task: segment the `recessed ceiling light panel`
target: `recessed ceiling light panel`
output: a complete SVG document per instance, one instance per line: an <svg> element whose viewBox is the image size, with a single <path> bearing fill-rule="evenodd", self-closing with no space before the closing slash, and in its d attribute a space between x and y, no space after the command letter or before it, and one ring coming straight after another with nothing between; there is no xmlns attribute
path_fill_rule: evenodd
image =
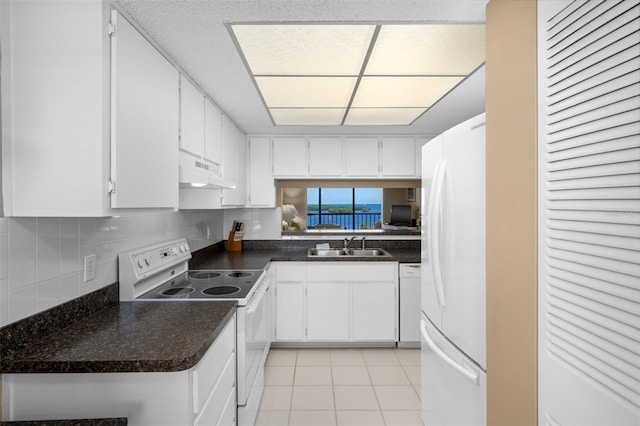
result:
<svg viewBox="0 0 640 426"><path fill-rule="evenodd" d="M269 110L276 125L328 125L339 126L341 123L346 110L345 108L311 108L303 109L281 108L273 108Z"/></svg>
<svg viewBox="0 0 640 426"><path fill-rule="evenodd" d="M348 113L344 124L347 125L409 125L425 111L425 108L351 108Z"/></svg>
<svg viewBox="0 0 640 426"><path fill-rule="evenodd" d="M461 81L463 77L435 77L396 76L392 77L363 77L357 91L351 107L420 107L424 108L429 107Z"/></svg>
<svg viewBox="0 0 640 426"><path fill-rule="evenodd" d="M370 57L364 75L467 75L484 62L485 58L485 26L478 24L448 24L432 25L383 25L378 35L375 46Z"/></svg>
<svg viewBox="0 0 640 426"><path fill-rule="evenodd" d="M375 26L371 25L329 25L319 24L297 25L249 25L240 24L231 26L253 75L346 75L357 76L361 69Z"/></svg>
<svg viewBox="0 0 640 426"><path fill-rule="evenodd" d="M485 57L485 26L480 24L356 24L352 25L319 23L285 24L231 24L230 28L249 70L275 125L408 125L482 64Z"/></svg>
<svg viewBox="0 0 640 426"><path fill-rule="evenodd" d="M269 107L339 107L346 108L351 97L357 77L255 77L256 82L262 94L265 101Z"/></svg>

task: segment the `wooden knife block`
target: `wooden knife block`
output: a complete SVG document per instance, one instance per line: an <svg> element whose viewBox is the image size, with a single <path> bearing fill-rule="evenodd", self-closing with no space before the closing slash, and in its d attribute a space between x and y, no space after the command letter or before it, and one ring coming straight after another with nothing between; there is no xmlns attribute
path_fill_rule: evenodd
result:
<svg viewBox="0 0 640 426"><path fill-rule="evenodd" d="M242 242L243 232L230 231L232 232L229 233L228 242L227 240L226 250L235 252L238 251L242 251Z"/></svg>

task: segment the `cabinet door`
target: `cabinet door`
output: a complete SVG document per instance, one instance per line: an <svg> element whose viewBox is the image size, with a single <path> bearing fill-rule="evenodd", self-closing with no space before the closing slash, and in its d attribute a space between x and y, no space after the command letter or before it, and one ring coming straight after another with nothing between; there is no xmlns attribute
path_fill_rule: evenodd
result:
<svg viewBox="0 0 640 426"><path fill-rule="evenodd" d="M248 187L249 193L249 205L255 207L275 207L275 191L274 180L272 172L271 151L271 146L269 138L251 138L249 141L249 162L248 173L249 183Z"/></svg>
<svg viewBox="0 0 640 426"><path fill-rule="evenodd" d="M205 99L203 94L187 79L182 74L180 77L180 149L201 158L204 153L204 139L205 126L204 122L205 116L204 112L205 104L204 106Z"/></svg>
<svg viewBox="0 0 640 426"><path fill-rule="evenodd" d="M341 176L343 172L343 151L341 138L309 138L309 174L311 177L322 176Z"/></svg>
<svg viewBox="0 0 640 426"><path fill-rule="evenodd" d="M223 115L223 162L222 167L223 173L223 178L232 182L237 183L237 170L236 166L237 148L235 134L235 127L233 122L225 115ZM233 189L222 189L222 206L236 206L236 191Z"/></svg>
<svg viewBox="0 0 640 426"><path fill-rule="evenodd" d="M204 158L216 164L221 164L223 160L223 148L222 125L222 114L210 100L205 98L204 107L205 105L205 128L204 132L205 137Z"/></svg>
<svg viewBox="0 0 640 426"><path fill-rule="evenodd" d="M381 154L382 172L382 176L407 176L414 177L416 174L416 148L415 139L411 137L402 137L386 138L382 138L382 150Z"/></svg>
<svg viewBox="0 0 640 426"><path fill-rule="evenodd" d="M273 172L275 177L306 176L307 172L307 144L305 138L274 138L273 143Z"/></svg>
<svg viewBox="0 0 640 426"><path fill-rule="evenodd" d="M307 329L306 334L308 340L341 341L348 341L350 337L349 326L349 283L337 282L339 283L307 283L306 296Z"/></svg>
<svg viewBox="0 0 640 426"><path fill-rule="evenodd" d="M379 172L378 153L378 138L347 138L345 141L345 175L351 177L373 177L378 176Z"/></svg>
<svg viewBox="0 0 640 426"><path fill-rule="evenodd" d="M235 205L238 207L242 207L246 205L247 191L247 143L245 134L241 132L239 128L235 126L234 134L235 142L237 148L236 161L236 172Z"/></svg>
<svg viewBox="0 0 640 426"><path fill-rule="evenodd" d="M395 284L387 283L354 283L352 287L352 313L353 341L397 341L397 289Z"/></svg>
<svg viewBox="0 0 640 426"><path fill-rule="evenodd" d="M104 149L109 135L107 105L105 101L109 96L109 85L104 80L109 64L108 41L101 30L109 18L109 13L102 15L102 2L75 2L71 8L59 2L43 1L18 2L0 1L2 52L2 145L5 150L11 149L11 156L5 151L1 172L11 174L11 182L4 180L5 214L17 216L106 216L110 200L105 190L105 181L109 177L108 154ZM5 133L11 128L12 135Z"/></svg>
<svg viewBox="0 0 640 426"><path fill-rule="evenodd" d="M112 43L112 101L111 164L112 178L117 184L111 200L112 207L123 208L154 207L178 207L178 140L179 104L178 91L179 73L139 32L114 10L112 17L116 30Z"/></svg>
<svg viewBox="0 0 640 426"><path fill-rule="evenodd" d="M275 340L286 340L302 341L304 338L304 325L303 321L304 309L304 298L303 291L304 287L302 282L286 282L284 283L278 282L276 286L276 313Z"/></svg>

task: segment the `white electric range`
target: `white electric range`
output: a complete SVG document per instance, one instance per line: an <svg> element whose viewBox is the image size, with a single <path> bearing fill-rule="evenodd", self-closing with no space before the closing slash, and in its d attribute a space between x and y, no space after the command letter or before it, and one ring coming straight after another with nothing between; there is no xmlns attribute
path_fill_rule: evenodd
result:
<svg viewBox="0 0 640 426"><path fill-rule="evenodd" d="M119 284L121 301L161 301L165 302L233 300L237 302L237 365L238 425L253 425L259 405L264 385L264 366L271 343L270 311L269 298L270 285L263 270L188 270L188 262L191 258L191 252L185 239L178 239L146 246L119 254Z"/></svg>

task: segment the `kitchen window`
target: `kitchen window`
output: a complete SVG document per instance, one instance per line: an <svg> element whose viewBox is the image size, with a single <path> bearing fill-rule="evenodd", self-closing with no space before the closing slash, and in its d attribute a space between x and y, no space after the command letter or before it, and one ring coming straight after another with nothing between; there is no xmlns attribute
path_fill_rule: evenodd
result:
<svg viewBox="0 0 640 426"><path fill-rule="evenodd" d="M306 223L307 229L343 229L348 230L373 229L380 226L382 215L382 188L331 188L313 187L307 189L307 214Z"/></svg>

